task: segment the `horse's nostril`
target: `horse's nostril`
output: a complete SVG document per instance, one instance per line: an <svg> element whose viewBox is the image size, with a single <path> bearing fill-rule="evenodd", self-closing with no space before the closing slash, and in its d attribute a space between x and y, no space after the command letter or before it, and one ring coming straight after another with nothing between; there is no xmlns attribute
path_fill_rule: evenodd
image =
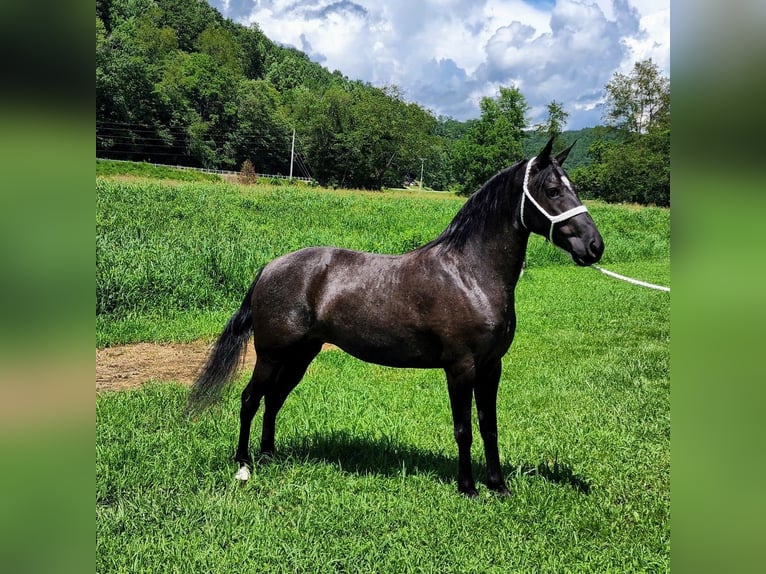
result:
<svg viewBox="0 0 766 574"><path fill-rule="evenodd" d="M590 241L589 249L591 254L597 257L599 257L603 251L603 242L598 239L594 239Z"/></svg>

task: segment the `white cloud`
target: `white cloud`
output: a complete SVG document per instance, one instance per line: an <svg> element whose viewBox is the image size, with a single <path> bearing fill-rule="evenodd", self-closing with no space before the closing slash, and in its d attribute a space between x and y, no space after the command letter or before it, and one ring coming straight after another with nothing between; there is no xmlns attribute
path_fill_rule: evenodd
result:
<svg viewBox="0 0 766 574"><path fill-rule="evenodd" d="M337 69L349 77L381 85L396 84L402 88L406 97L435 112L463 119L479 116L478 103L482 96L495 96L500 86L517 85L529 103L533 123L541 120L546 106L552 99L563 102L570 115L568 127L576 129L602 121L598 103L603 97L603 88L615 71L630 71L634 62L651 56L665 74L669 73L669 0L421 0L397 0L381 2L374 0L208 0L237 22L256 23L272 40L303 49L310 46L309 56L331 70Z"/></svg>
<svg viewBox="0 0 766 574"><path fill-rule="evenodd" d="M647 12L641 17L640 26L647 33L642 37L636 36L626 38L626 42L630 48L632 55L631 62L626 62L627 67L632 67L632 62L651 58L665 75L669 75L670 65L670 9L666 2L664 7ZM646 4L656 4L656 2L648 3Z"/></svg>
<svg viewBox="0 0 766 574"><path fill-rule="evenodd" d="M629 12L619 13L616 20L609 20L598 5L569 0L558 0L549 17L550 31L535 36L536 30L520 22L514 22L497 30L486 46L487 59L483 70L485 79L503 83L504 78L519 78L517 84L530 105L533 121L539 121L547 103L554 99L563 102L575 127L595 123L600 119L594 116L601 94L595 87L601 88L627 55L628 48L623 41L625 28L638 29L638 18Z"/></svg>

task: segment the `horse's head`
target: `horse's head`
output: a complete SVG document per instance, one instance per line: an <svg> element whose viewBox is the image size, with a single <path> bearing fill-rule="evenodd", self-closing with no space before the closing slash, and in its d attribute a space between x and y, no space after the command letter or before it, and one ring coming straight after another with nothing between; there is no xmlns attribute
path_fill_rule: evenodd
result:
<svg viewBox="0 0 766 574"><path fill-rule="evenodd" d="M520 216L522 225L529 230L545 237L555 245L567 251L578 265L585 266L598 262L604 250L603 240L592 218L578 197L572 184L562 166L574 143L555 157L551 155L553 142L552 137L539 155L528 161L525 167L523 191L520 207Z"/></svg>

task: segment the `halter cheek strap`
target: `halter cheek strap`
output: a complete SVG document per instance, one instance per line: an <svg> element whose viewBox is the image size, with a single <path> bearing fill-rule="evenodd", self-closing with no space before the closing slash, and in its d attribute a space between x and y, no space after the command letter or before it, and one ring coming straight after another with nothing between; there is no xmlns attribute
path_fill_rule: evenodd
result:
<svg viewBox="0 0 766 574"><path fill-rule="evenodd" d="M537 157L534 157L528 161L525 172L523 184L523 191L520 209L520 216L522 225L527 229L529 229L524 220L525 202L527 198L538 210L538 211L548 219L550 223L550 227L548 237L549 241L553 243L552 235L556 224L569 219L579 214L588 212L587 206L583 205L575 207L557 215L551 215L538 203L530 193L528 187L531 166Z"/></svg>

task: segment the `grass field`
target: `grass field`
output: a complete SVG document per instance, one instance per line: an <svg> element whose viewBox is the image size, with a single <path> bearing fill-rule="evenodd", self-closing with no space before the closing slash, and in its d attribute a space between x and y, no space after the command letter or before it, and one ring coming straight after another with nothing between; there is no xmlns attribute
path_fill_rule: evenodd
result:
<svg viewBox="0 0 766 574"><path fill-rule="evenodd" d="M440 234L465 200L450 194L403 192L386 193L335 191L290 187L217 185L196 183L178 184L97 178L96 261L96 342L99 347L137 341L192 340L201 337L213 337L240 301L258 268L279 255L309 245L331 245L381 253L400 253L420 246ZM602 263L619 264L650 260L661 261L660 269L669 267L669 210L654 208L639 208L592 203L589 208L604 231L607 247ZM530 268L571 264L569 257L536 236L531 239L528 254Z"/></svg>
<svg viewBox="0 0 766 574"><path fill-rule="evenodd" d="M96 176L122 176L163 180L170 180L190 182L219 182L223 180L219 175L192 170L178 169L168 166L158 166L143 162L128 162L103 159L96 159Z"/></svg>
<svg viewBox="0 0 766 574"><path fill-rule="evenodd" d="M515 344L506 356L498 403L500 453L513 497L499 499L483 488L483 454L477 428L473 449L480 499L468 500L455 493L456 454L444 376L438 371L396 370L365 364L335 350L320 354L279 415L276 460L256 468L252 479L242 488L235 483L232 458L238 425L238 397L246 372L217 408L192 421L181 416L186 389L164 380L135 391L103 393L97 397L96 501L97 572L167 571L172 572L661 572L669 570L670 524L669 294L634 287L572 264L543 241L530 245L528 269L517 288L519 322ZM129 340L210 337L237 305L256 267L279 253L314 243L399 253L438 233L460 206L459 198L220 186L130 183L97 179L97 345ZM669 285L669 211L596 204L589 205L608 245L603 264L621 273ZM164 327L152 327L153 320L170 316ZM175 215L172 226L159 227L164 217ZM184 288L173 287L164 274L180 280Z"/></svg>
<svg viewBox="0 0 766 574"><path fill-rule="evenodd" d="M400 253L423 244L439 234L459 208L463 200L450 195L403 192L381 193L315 190L310 188L195 184L170 185L160 182L149 183L97 178L97 244L96 263L97 285L97 346L144 340L185 340L214 335L239 302L259 267L285 252L312 245L333 245L378 252Z"/></svg>

